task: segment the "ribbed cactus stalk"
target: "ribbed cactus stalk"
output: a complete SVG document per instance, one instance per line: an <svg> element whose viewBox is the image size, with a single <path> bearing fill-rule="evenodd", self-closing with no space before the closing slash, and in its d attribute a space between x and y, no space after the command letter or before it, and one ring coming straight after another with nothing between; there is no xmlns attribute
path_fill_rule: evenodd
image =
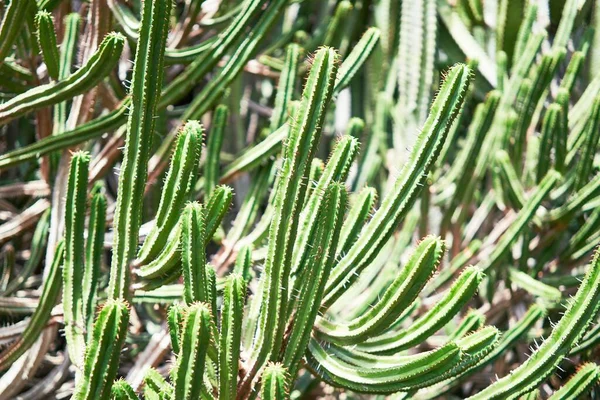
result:
<svg viewBox="0 0 600 400"><path fill-rule="evenodd" d="M74 154L71 160L65 209L65 264L63 268L63 304L65 320L65 334L69 351L69 356L74 364L80 366L82 362L85 349L85 339L87 323L85 317L88 307L85 297L90 297L91 293L84 293L84 287L90 288L92 284L93 274L85 271L92 266L85 265L85 247L84 236L87 193L88 170L90 157L87 153L79 152ZM89 279L86 285L84 278Z"/></svg>
<svg viewBox="0 0 600 400"><path fill-rule="evenodd" d="M119 190L113 225L115 234L110 279L109 296L114 299L129 299L129 263L134 257L137 246L141 215L140 200L143 196L146 182L147 166L155 122L155 116L163 78L164 51L168 29L168 17L173 2L166 0L144 2L142 18L131 87L131 99L125 142L124 157L119 177Z"/></svg>
<svg viewBox="0 0 600 400"><path fill-rule="evenodd" d="M73 395L74 399L80 400L89 399L109 399L111 395L111 390L117 371L122 347L125 341L130 313L128 304L120 300L109 300L102 308L95 323L92 337L86 351L82 375Z"/></svg>
<svg viewBox="0 0 600 400"><path fill-rule="evenodd" d="M172 373L174 386L174 399L180 400L187 399L195 399L200 398L205 384L203 377L205 372L206 364L207 352L210 342L214 340L211 336L211 325L213 321L210 311L210 307L204 303L194 303L187 308L184 322L181 329L180 346L180 351L177 358L177 362Z"/></svg>

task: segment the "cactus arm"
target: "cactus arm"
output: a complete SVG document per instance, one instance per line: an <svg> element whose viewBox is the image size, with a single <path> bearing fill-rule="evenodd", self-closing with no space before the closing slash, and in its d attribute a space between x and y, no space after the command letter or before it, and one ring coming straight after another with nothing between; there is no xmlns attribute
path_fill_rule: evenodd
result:
<svg viewBox="0 0 600 400"><path fill-rule="evenodd" d="M358 240L362 227L372 213L377 197L377 191L373 188L365 187L358 193L356 198L353 203L343 224L336 254L336 259L346 254L350 247Z"/></svg>
<svg viewBox="0 0 600 400"><path fill-rule="evenodd" d="M445 248L444 243L438 238L430 236L423 239L409 260L386 290L378 302L362 315L345 324L338 324L332 323L321 317L317 322L318 335L337 344L343 344L347 345L360 343L367 339L383 332L417 297L420 291L425 285L441 261Z"/></svg>
<svg viewBox="0 0 600 400"><path fill-rule="evenodd" d="M600 175L597 175L590 180L580 189L571 195L568 201L562 205L550 211L548 215L548 220L552 222L563 221L567 220L584 207L589 202L597 196L600 188Z"/></svg>
<svg viewBox="0 0 600 400"><path fill-rule="evenodd" d="M0 105L0 125L3 125L14 119L34 110L66 100L85 92L96 85L100 80L104 78L117 63L124 44L124 37L116 33L111 33L105 38L97 52L77 71L65 79L60 81L38 86L23 93Z"/></svg>
<svg viewBox="0 0 600 400"><path fill-rule="evenodd" d="M166 179L155 220L155 224L145 240L135 262L137 264L146 264L157 255L177 223L185 202L189 199L191 191L195 182L202 145L203 128L197 121L188 121L180 132L172 158L171 165L167 173Z"/></svg>
<svg viewBox="0 0 600 400"><path fill-rule="evenodd" d="M178 355L180 352L180 347L181 329L183 325L185 318L185 307L179 304L173 304L169 309L167 316L167 324L168 324L171 341L171 347L175 355Z"/></svg>
<svg viewBox="0 0 600 400"><path fill-rule="evenodd" d="M52 262L47 277L45 278L40 299L36 308L25 330L20 338L0 353L0 371L6 370L9 366L25 353L39 338L51 315L51 311L59 297L62 284L62 279L61 268L64 260L65 250L64 241L62 240L57 243Z"/></svg>
<svg viewBox="0 0 600 400"><path fill-rule="evenodd" d="M199 203L194 202L188 204L185 208L182 218L181 243L181 258L184 281L184 299L186 304L190 305L195 302L207 302L209 299L206 265L205 245L206 225L205 211Z"/></svg>
<svg viewBox="0 0 600 400"><path fill-rule="evenodd" d="M223 305L221 319L219 366L219 398L228 399L234 399L236 395L239 366L239 362L242 328L242 322L246 291L246 284L244 279L241 275L233 273L226 278L223 297Z"/></svg>
<svg viewBox="0 0 600 400"><path fill-rule="evenodd" d="M181 244L182 224L180 220L173 229L168 238L167 243L160 253L149 263L134 270L134 273L139 277L145 279L152 279L168 275L178 263L180 259L180 254L179 252Z"/></svg>
<svg viewBox="0 0 600 400"><path fill-rule="evenodd" d="M0 155L0 170L28 161L34 160L42 156L56 151L75 146L79 144L98 137L107 132L114 130L123 124L127 111L129 102L127 101L115 110L103 116L81 125L70 131L57 135L48 136L22 148L17 149Z"/></svg>
<svg viewBox="0 0 600 400"><path fill-rule="evenodd" d="M261 393L261 399L266 400L284 400L289 398L289 383L290 375L284 366L280 364L269 364L265 369L262 380Z"/></svg>
<svg viewBox="0 0 600 400"><path fill-rule="evenodd" d="M525 191L514 168L509 156L507 152L503 150L499 150L495 155L495 159L503 190L505 192L508 199L515 209L521 209L526 202L525 195Z"/></svg>
<svg viewBox="0 0 600 400"><path fill-rule="evenodd" d="M151 400L172 399L174 390L172 386L166 381L161 374L153 368L149 368L146 372L144 379L144 395L147 400Z"/></svg>
<svg viewBox="0 0 600 400"><path fill-rule="evenodd" d="M98 191L92 196L88 233L89 231L86 247L85 268L83 276L83 319L86 324L86 333L88 339L91 336L96 305L96 291L101 269L103 250L103 244L105 231L107 202L105 195Z"/></svg>
<svg viewBox="0 0 600 400"><path fill-rule="evenodd" d="M575 51L571 56L571 58L560 84L560 89L565 89L567 93L571 92L576 79L578 75L582 68L581 68L585 59L585 53L581 51Z"/></svg>
<svg viewBox="0 0 600 400"><path fill-rule="evenodd" d="M201 54L186 68L184 72L177 76L164 90L161 97L161 105L167 105L175 103L178 98L186 93L215 66L223 56L235 43L243 30L260 10L265 2L264 0L246 0L242 9L226 30L221 33L218 38L210 47L207 51Z"/></svg>
<svg viewBox="0 0 600 400"><path fill-rule="evenodd" d="M300 56L301 47L293 43L286 47L286 55L283 69L278 82L273 113L270 122L270 127L271 131L275 131L284 124L287 118L288 104L291 100L295 89L297 78L298 61Z"/></svg>
<svg viewBox="0 0 600 400"><path fill-rule="evenodd" d="M95 399L106 400L110 398L112 384L117 372L121 350L126 336L129 318L129 309L126 302L119 300L109 300L103 307L94 325L93 335L86 352L82 375L75 389L73 396L73 400L90 400Z"/></svg>
<svg viewBox="0 0 600 400"><path fill-rule="evenodd" d="M181 333L180 344L180 351L178 355L176 365L173 372L174 392L174 400L198 399L202 390L206 358L208 348L212 340L210 326L212 322L212 317L210 313L209 306L203 303L195 303L188 308L187 313Z"/></svg>
<svg viewBox="0 0 600 400"><path fill-rule="evenodd" d="M168 29L168 17L173 2L168 0L144 1L139 40L137 45L131 90L131 106L128 118L125 142L124 156L119 177L119 184L114 221L114 243L109 286L109 297L124 299L129 298L129 264L137 249L138 233L141 222L141 201L146 186L148 158L155 124L155 117L163 76L164 51Z"/></svg>
<svg viewBox="0 0 600 400"><path fill-rule="evenodd" d="M322 379L336 386L342 386L360 392L390 392L413 389L419 387L419 382L423 377L438 374L442 375L461 359L461 350L456 344L450 343L430 352L422 353L408 362L391 366L387 365L381 368L372 367L362 368L336 359L327 353L325 349L315 340L311 339L309 346L309 364L312 370Z"/></svg>
<svg viewBox="0 0 600 400"><path fill-rule="evenodd" d="M129 383L122 379L118 379L113 385L111 389L111 400L138 400L138 397L133 389Z"/></svg>
<svg viewBox="0 0 600 400"><path fill-rule="evenodd" d="M579 9L579 3L575 0L566 0L561 15L561 16L559 25L553 41L552 48L553 50L565 48L567 46L569 38L573 29L576 17L578 13Z"/></svg>
<svg viewBox="0 0 600 400"><path fill-rule="evenodd" d="M460 323L448 336L450 340L456 340L463 337L469 333L477 330L483 326L485 322L485 317L480 311L475 309L470 309Z"/></svg>
<svg viewBox="0 0 600 400"><path fill-rule="evenodd" d="M565 135L561 132L560 133L562 114L561 104L553 103L547 109L543 119L539 153L540 155L536 173L538 184L543 178L550 167L550 155L551 149L559 146L554 142ZM558 154L557 159L560 157Z"/></svg>
<svg viewBox="0 0 600 400"><path fill-rule="evenodd" d="M318 212L324 199L322 194L332 182L344 182L359 147L357 140L349 136L344 136L336 145L324 170L323 173L312 191L313 192L300 214L299 220L298 233L294 245L292 259L292 275L300 274L308 253L309 242L315 231L316 227L320 222ZM287 364L286 368L292 372Z"/></svg>
<svg viewBox="0 0 600 400"><path fill-rule="evenodd" d="M235 264L233 272L240 275L244 278L245 282L249 282L251 279L252 257L252 245L244 245L240 250L237 255Z"/></svg>
<svg viewBox="0 0 600 400"><path fill-rule="evenodd" d="M233 189L228 186L220 185L215 188L209 199L208 197L206 208L206 233L205 240L207 244L212 240L232 202L233 196Z"/></svg>
<svg viewBox="0 0 600 400"><path fill-rule="evenodd" d="M555 392L549 398L549 400L565 400L582 398L593 386L597 385L600 378L600 367L594 363L585 363L577 368L577 372L571 377L565 385Z"/></svg>
<svg viewBox="0 0 600 400"><path fill-rule="evenodd" d="M0 27L0 66L9 54L22 28L22 23L13 23L16 21L23 21L25 18L27 9L31 0L11 0L5 10Z"/></svg>
<svg viewBox="0 0 600 400"><path fill-rule="evenodd" d="M41 11L36 14L35 22L36 24L36 34L42 57L47 68L48 74L53 80L59 80L59 54L57 44L56 33L54 29L54 24L52 16L49 12Z"/></svg>
<svg viewBox="0 0 600 400"><path fill-rule="evenodd" d="M380 209L376 212L373 218L365 228L363 234L370 239L369 243L358 241L352 247L346 256L341 259L333 271L329 281L324 300L324 308L328 307L341 295L345 288L354 282L358 274L373 260L382 244L390 237L394 229L417 198L420 191L420 187L442 146L448 131L456 115L462 104L470 76L470 70L465 65L457 65L448 72L447 77L432 106L430 115L416 141L408 162L403 168L392 190L384 199Z"/></svg>
<svg viewBox="0 0 600 400"><path fill-rule="evenodd" d="M594 101L584 134L585 137L582 150L581 158L577 165L575 184L577 190L582 188L588 182L590 174L592 170L593 160L593 155L596 154L600 138L600 95Z"/></svg>
<svg viewBox="0 0 600 400"><path fill-rule="evenodd" d="M309 257L310 265L299 279L303 281L299 291L295 312L291 318L291 325L288 329L289 334L282 360L285 367L291 376L295 376L299 368L299 364L306 350L319 309L315 305L320 304L328 277L333 265L335 253L346 208L347 196L345 188L340 183L333 183L328 186L324 195L324 202L318 214L320 223L315 234L313 249Z"/></svg>
<svg viewBox="0 0 600 400"><path fill-rule="evenodd" d="M364 64L371 54L378 43L381 35L379 29L372 27L366 31L347 57L345 59L340 67L334 88L334 97L349 85L352 80L356 75L358 71Z"/></svg>
<svg viewBox="0 0 600 400"><path fill-rule="evenodd" d="M302 97L302 102L295 116L295 121L291 128L276 194L274 208L275 212L270 228L268 253L261 281L263 286L262 303L257 337L254 346L254 365L242 384L242 389L238 393L246 394L254 375L273 351L277 352L282 338L281 332L286 322L282 317L287 309L288 293L288 279L292 254L291 250L290 235L297 230L298 218L298 209L303 200L305 188L301 183L309 172L309 165L320 137L320 129L325 116L326 108L331 98L333 86L333 77L337 69L337 55L332 49L322 48L316 54Z"/></svg>
<svg viewBox="0 0 600 400"><path fill-rule="evenodd" d="M262 11L259 19L255 24L252 30L252 34L245 37L236 49L221 72L215 79L211 80L207 86L199 95L195 96L192 102L186 110L182 118L186 119L193 118L199 118L221 97L224 90L239 74L243 67L255 52L258 46L264 39L268 31L281 14L288 0L274 0L268 5L267 9Z"/></svg>
<svg viewBox="0 0 600 400"><path fill-rule="evenodd" d="M87 326L84 316L84 270L90 267L85 265L85 253L84 236L87 195L88 170L90 158L89 153L77 152L72 157L70 166L66 200L65 205L65 264L63 270L63 303L65 326L65 333L70 358L74 364L80 366L84 356L85 346L85 330Z"/></svg>
<svg viewBox="0 0 600 400"><path fill-rule="evenodd" d="M460 165L475 165L478 161L479 157L485 158L483 143L489 131L500 100L500 93L496 91L491 91L487 96L485 102L477 107L475 113L473 121L469 126L467 134L467 138L464 146L461 150L448 173L443 176L439 186L444 187L451 182L456 182L456 187L463 187L467 185L471 176L466 168L461 168ZM462 198L462 191L456 190L455 195L454 206L455 208Z"/></svg>
<svg viewBox="0 0 600 400"><path fill-rule="evenodd" d="M475 267L468 267L461 274L442 299L433 307L422 316L413 322L409 327L394 334L385 334L378 338L373 338L367 342L357 346L357 349L368 352L375 353L382 353L387 354L400 351L411 347L423 341L449 322L472 297L476 291L480 283L483 278L483 274Z"/></svg>
<svg viewBox="0 0 600 400"><path fill-rule="evenodd" d="M546 301L551 305L560 303L562 296L561 291L554 287L539 281L531 276L514 268L509 268L509 276L511 281L517 286L525 290L531 294L540 298Z"/></svg>
<svg viewBox="0 0 600 400"><path fill-rule="evenodd" d="M591 321L595 320L598 310L600 294L600 253L597 252L588 268L586 275L575 296L570 303L565 313L553 330L551 334L535 352L522 364L511 372L510 376L502 378L470 398L471 400L500 398L505 399L512 399L538 385L541 381L551 374L558 363L568 354L570 350L582 337Z"/></svg>
<svg viewBox="0 0 600 400"><path fill-rule="evenodd" d="M289 134L290 127L287 125L283 125L272 133L268 135L265 139L258 144L246 150L234 161L228 165L221 176L220 181L223 182L227 182L233 179L239 173L250 170L276 154L281 150L282 143Z"/></svg>
<svg viewBox="0 0 600 400"><path fill-rule="evenodd" d="M207 146L207 156L204 168L204 187L205 197L209 198L218 182L219 176L219 157L225 133L225 128L229 113L228 107L225 105L219 105L215 110Z"/></svg>

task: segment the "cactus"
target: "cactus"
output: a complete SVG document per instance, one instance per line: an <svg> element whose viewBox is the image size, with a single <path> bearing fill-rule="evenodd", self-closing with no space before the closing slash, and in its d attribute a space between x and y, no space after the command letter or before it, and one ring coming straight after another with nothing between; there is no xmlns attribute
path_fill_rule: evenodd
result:
<svg viewBox="0 0 600 400"><path fill-rule="evenodd" d="M599 376L594 357L600 344L599 303L600 271L600 206L599 144L600 76L596 76L599 6L568 0L559 8L541 3L429 0L396 2L254 0L205 2L198 0L89 0L84 6L73 0L8 0L0 4L0 337L0 399L69 396L78 399L234 399L387 398L558 399L594 397Z"/></svg>

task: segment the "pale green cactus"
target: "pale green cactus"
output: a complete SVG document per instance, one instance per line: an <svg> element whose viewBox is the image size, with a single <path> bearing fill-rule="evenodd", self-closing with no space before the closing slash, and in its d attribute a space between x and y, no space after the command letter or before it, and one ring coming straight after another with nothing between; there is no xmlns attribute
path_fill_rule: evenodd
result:
<svg viewBox="0 0 600 400"><path fill-rule="evenodd" d="M543 3L428 0L397 2L255 0L205 2L198 0L6 0L0 4L0 246L0 399L58 397L116 400L382 398L565 399L594 397L600 372L593 362L600 343L598 316L599 273L600 213L598 57L600 6L568 0L561 6Z"/></svg>

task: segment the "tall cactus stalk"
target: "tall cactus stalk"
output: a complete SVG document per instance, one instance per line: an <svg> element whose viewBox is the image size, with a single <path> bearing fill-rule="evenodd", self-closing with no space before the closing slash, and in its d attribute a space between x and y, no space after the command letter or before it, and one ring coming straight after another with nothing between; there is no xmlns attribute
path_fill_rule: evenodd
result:
<svg viewBox="0 0 600 400"><path fill-rule="evenodd" d="M147 166L155 123L156 110L163 79L164 51L168 29L168 17L173 2L165 0L144 2L142 17L131 86L131 103L127 125L124 156L119 177L119 189L113 225L115 234L110 279L109 296L114 299L129 299L129 264L137 251L138 233L141 221L141 208L140 200L143 196L146 182Z"/></svg>

